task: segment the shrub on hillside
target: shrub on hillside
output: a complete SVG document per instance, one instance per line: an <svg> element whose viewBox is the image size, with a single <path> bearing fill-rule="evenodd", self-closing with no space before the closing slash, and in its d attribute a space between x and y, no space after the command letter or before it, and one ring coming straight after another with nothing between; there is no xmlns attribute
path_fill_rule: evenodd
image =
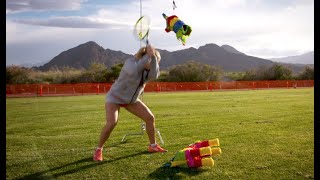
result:
<svg viewBox="0 0 320 180"><path fill-rule="evenodd" d="M242 79L243 79L244 75L245 77L245 72L226 72L224 76L226 77L224 78L234 81L238 81Z"/></svg>
<svg viewBox="0 0 320 180"><path fill-rule="evenodd" d="M187 63L174 66L174 67L170 68L168 76L168 81L175 82L191 82L210 81L217 81L221 78L222 72L223 71L219 68L215 67L211 65L203 64L197 62L191 61L187 62Z"/></svg>
<svg viewBox="0 0 320 180"><path fill-rule="evenodd" d="M104 64L100 63L91 63L88 69L83 71L83 72L79 77L78 81L81 82L93 83L97 83L106 82L109 71L108 71L106 66Z"/></svg>
<svg viewBox="0 0 320 180"><path fill-rule="evenodd" d="M261 66L258 68L251 69L246 71L244 74L243 78L241 80L249 81L254 80L290 80L294 78L293 74L292 76L292 70L288 67L283 65L277 64L272 65L274 66L269 67L265 66Z"/></svg>
<svg viewBox="0 0 320 180"><path fill-rule="evenodd" d="M43 83L58 84L75 83L79 83L79 77L82 75L83 71L83 70L70 67L62 67L60 68L52 68L48 71L43 72L39 72L38 76L41 76L42 82Z"/></svg>

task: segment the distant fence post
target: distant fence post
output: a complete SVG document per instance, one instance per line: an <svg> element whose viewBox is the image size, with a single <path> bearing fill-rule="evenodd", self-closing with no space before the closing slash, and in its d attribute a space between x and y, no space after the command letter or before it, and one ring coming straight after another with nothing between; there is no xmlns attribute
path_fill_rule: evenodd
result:
<svg viewBox="0 0 320 180"><path fill-rule="evenodd" d="M41 83L40 88L40 96L44 95L43 94L43 87Z"/></svg>
<svg viewBox="0 0 320 180"><path fill-rule="evenodd" d="M97 86L97 94L99 94L99 83Z"/></svg>

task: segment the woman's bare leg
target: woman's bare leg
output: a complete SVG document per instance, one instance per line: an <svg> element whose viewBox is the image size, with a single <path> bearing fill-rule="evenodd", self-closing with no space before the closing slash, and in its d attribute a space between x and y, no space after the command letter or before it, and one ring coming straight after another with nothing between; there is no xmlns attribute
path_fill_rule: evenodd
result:
<svg viewBox="0 0 320 180"><path fill-rule="evenodd" d="M153 114L149 108L141 101L140 102L139 98L137 102L133 104L129 104L129 105L125 107L128 111L140 118L146 123L146 129L150 143L150 144L154 144L156 143L155 136L155 118Z"/></svg>
<svg viewBox="0 0 320 180"><path fill-rule="evenodd" d="M110 103L105 103L106 121L106 123L102 129L100 136L100 138L98 146L100 148L102 148L104 144L109 137L112 131L116 125L117 123L120 106L116 104Z"/></svg>

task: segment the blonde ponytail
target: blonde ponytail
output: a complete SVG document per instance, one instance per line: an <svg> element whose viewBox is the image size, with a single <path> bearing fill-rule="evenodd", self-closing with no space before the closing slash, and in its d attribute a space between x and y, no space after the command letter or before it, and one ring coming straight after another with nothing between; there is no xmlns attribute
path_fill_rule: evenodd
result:
<svg viewBox="0 0 320 180"><path fill-rule="evenodd" d="M141 59L143 56L144 55L146 54L146 49L147 48L143 47L139 49L138 52L133 56L137 59Z"/></svg>

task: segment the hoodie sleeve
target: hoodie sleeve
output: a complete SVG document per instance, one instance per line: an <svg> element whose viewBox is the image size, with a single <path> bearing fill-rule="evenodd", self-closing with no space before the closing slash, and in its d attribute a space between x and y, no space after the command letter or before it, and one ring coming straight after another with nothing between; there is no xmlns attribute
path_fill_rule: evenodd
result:
<svg viewBox="0 0 320 180"><path fill-rule="evenodd" d="M137 63L136 61L137 67L136 71L137 70L139 72L143 70L144 69L144 65L150 60L150 56L146 54L147 55L144 55Z"/></svg>
<svg viewBox="0 0 320 180"><path fill-rule="evenodd" d="M158 65L157 61L157 57L155 56L154 55L151 59L151 67L149 73L147 81L148 79L148 81L157 79L159 77L160 73L159 65Z"/></svg>
<svg viewBox="0 0 320 180"><path fill-rule="evenodd" d="M122 71L126 72L126 73L130 76L134 75L143 70L144 66L148 61L151 58L147 55L144 56L140 59L142 60L137 61L134 59L130 59L126 61L122 69Z"/></svg>

